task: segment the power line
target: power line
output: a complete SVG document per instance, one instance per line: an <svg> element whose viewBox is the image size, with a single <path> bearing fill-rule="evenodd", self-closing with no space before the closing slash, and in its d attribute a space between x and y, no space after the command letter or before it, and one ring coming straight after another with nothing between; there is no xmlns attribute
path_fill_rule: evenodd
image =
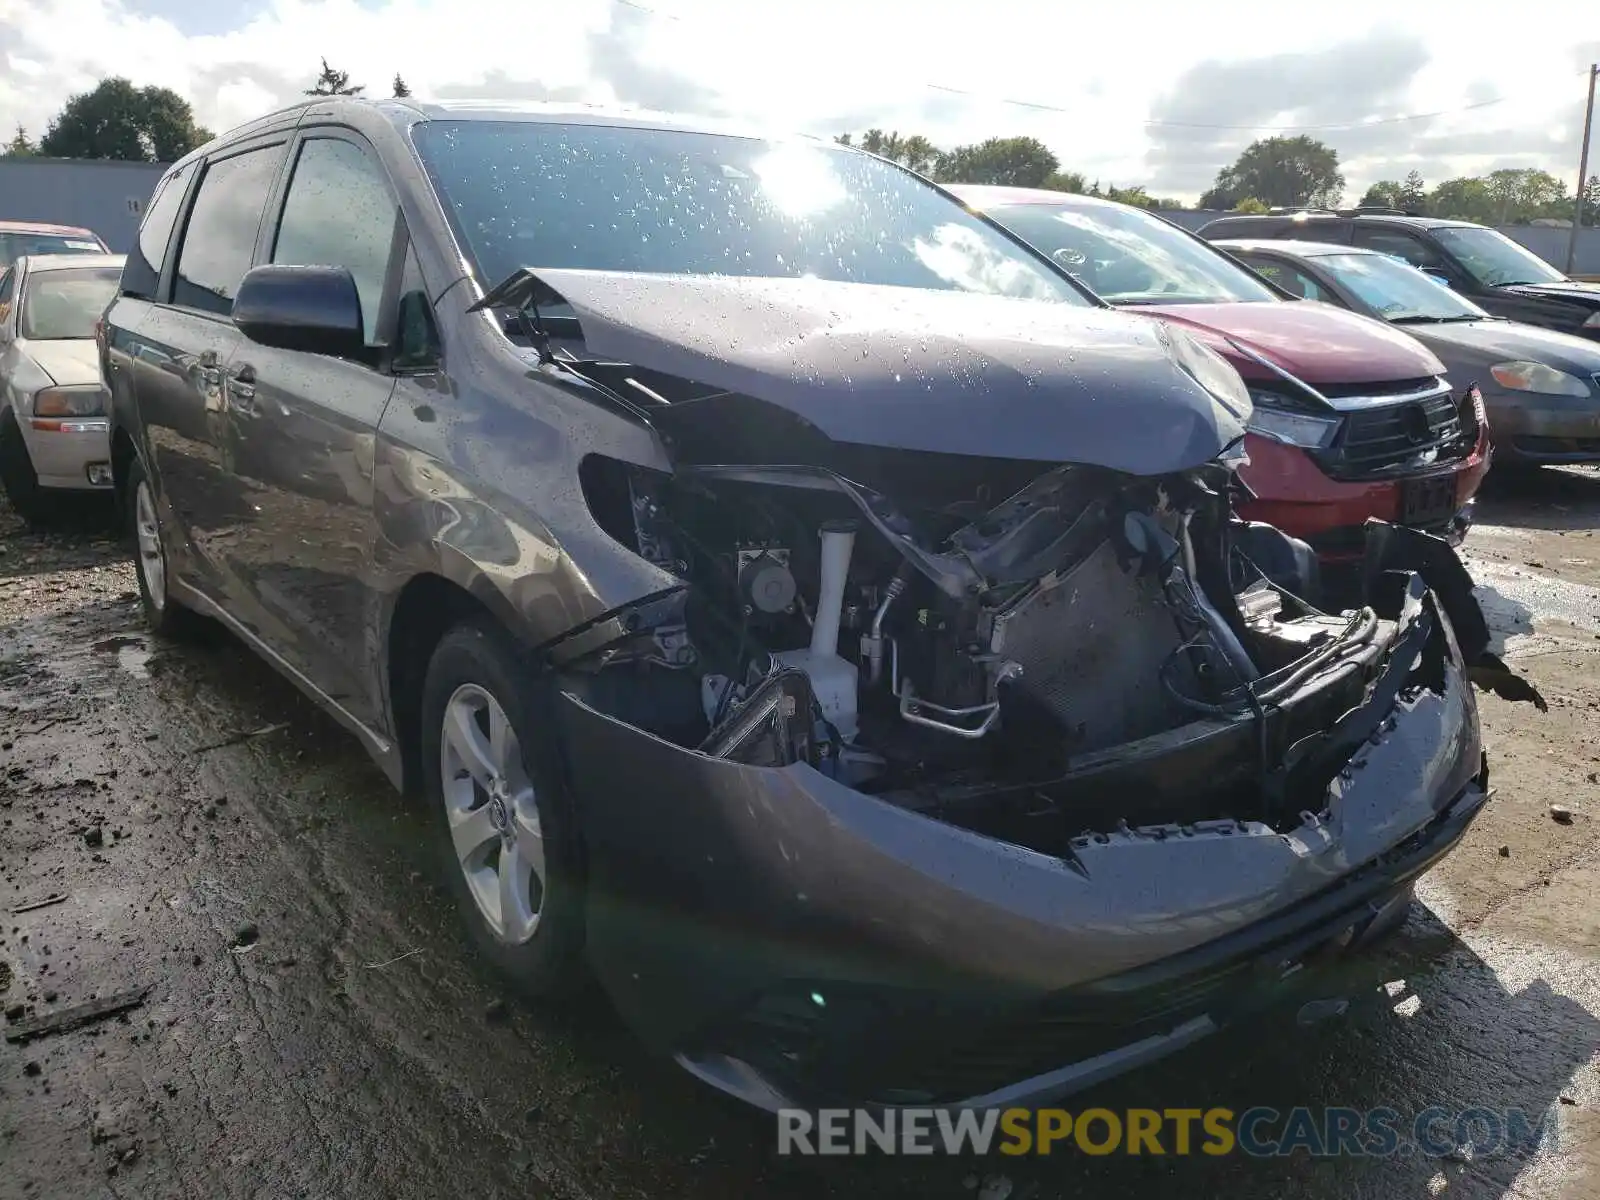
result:
<svg viewBox="0 0 1600 1200"><path fill-rule="evenodd" d="M1317 132L1358 129L1423 120L1477 110L1506 102L1509 97L1500 97L1457 108L1345 123L1279 126L1255 124L1228 124L1149 119L1139 122L1143 127L1177 128L1229 131L1296 132ZM934 90L992 102L1069 115L1080 112L1082 108L1071 108L1003 97L991 96L943 85L930 83L923 85Z"/></svg>

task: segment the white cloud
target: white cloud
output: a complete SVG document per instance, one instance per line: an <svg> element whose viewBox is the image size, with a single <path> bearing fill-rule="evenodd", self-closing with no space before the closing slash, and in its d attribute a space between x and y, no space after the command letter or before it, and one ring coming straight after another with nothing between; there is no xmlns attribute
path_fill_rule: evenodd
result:
<svg viewBox="0 0 1600 1200"><path fill-rule="evenodd" d="M984 5L932 5L903 0L639 0L665 17L617 0L568 0L555 8L470 0L275 0L230 22L204 0L0 0L0 113L38 133L69 95L112 73L173 88L191 100L202 123L221 130L295 98L315 78L321 55L381 96L398 70L418 96L504 92L679 103L776 126L822 132L875 124L924 133L943 145L997 134L1028 133L1050 144L1066 166L1115 183L1166 181L1160 190L1192 195L1253 135L1279 125L1346 125L1381 116L1446 110L1446 117L1356 130L1312 131L1343 153L1352 188L1418 166L1433 179L1503 165L1542 165L1567 178L1575 171L1583 63L1600 54L1600 42L1581 42L1593 0L1551 0L1487 19L1438 0L1415 0L1375 27L1356 11L1227 1L1079 7L1048 0L988 0ZM1313 69L1339 49L1333 37L1377 47L1411 45L1414 55L1395 55L1392 75L1364 73ZM1288 55L1286 69L1321 79L1314 93L1238 64ZM1259 132L1149 127L1156 113L1169 120L1261 125ZM1221 103L1230 78L1249 78L1259 94L1243 107ZM1030 100L1067 111L1045 111L998 102L997 97ZM1464 112L1458 110L1498 95L1504 102ZM930 83L962 89L975 97L935 90Z"/></svg>

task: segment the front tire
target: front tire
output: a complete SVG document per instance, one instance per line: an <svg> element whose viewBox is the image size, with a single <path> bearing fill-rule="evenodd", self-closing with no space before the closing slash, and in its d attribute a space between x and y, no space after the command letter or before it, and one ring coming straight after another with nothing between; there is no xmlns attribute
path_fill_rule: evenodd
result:
<svg viewBox="0 0 1600 1200"><path fill-rule="evenodd" d="M444 873L479 951L527 993L543 997L570 994L584 978L581 962L584 928L582 858L562 777L549 707L539 687L537 670L511 638L487 619L458 624L443 637L432 655L423 688L421 758L425 794L435 813Z"/></svg>
<svg viewBox="0 0 1600 1200"><path fill-rule="evenodd" d="M124 492L124 505L128 517L143 615L151 631L163 637L183 637L192 631L198 619L193 613L173 600L170 594L170 574L165 548L165 541L153 488L139 459L135 456L130 464Z"/></svg>
<svg viewBox="0 0 1600 1200"><path fill-rule="evenodd" d="M13 508L23 519L31 524L39 523L45 515L42 491L14 413L8 410L0 421L0 481Z"/></svg>

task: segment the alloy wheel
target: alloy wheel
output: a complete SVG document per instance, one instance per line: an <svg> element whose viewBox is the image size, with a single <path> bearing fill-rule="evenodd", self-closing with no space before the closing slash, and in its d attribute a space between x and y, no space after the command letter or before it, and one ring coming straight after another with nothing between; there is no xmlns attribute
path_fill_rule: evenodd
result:
<svg viewBox="0 0 1600 1200"><path fill-rule="evenodd" d="M442 792L456 859L478 910L498 941L511 945L526 944L538 928L546 877L545 847L536 796L515 732L501 704L480 685L469 683L458 686L444 707L440 744Z"/></svg>
<svg viewBox="0 0 1600 1200"><path fill-rule="evenodd" d="M135 490L135 533L141 571L151 607L158 613L164 610L166 602L166 569L159 525L152 493L148 481L140 479Z"/></svg>

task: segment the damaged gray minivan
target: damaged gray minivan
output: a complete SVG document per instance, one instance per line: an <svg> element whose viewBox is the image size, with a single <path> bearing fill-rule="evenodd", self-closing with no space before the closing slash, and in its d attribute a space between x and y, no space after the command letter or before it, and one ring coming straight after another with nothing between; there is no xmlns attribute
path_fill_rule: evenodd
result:
<svg viewBox="0 0 1600 1200"><path fill-rule="evenodd" d="M1488 640L1463 567L1442 541L1374 522L1358 597L1328 601L1308 547L1232 513L1250 399L1230 366L1181 332L1106 310L1056 266L911 173L850 148L585 109L511 110L322 98L237 130L175 165L159 187L100 338L115 409L114 450L149 621L167 633L198 612L220 620L354 732L395 782L428 798L449 880L483 952L534 992L555 992L592 971L631 1027L704 1081L753 1103L1000 1104L1054 1097L1187 1044L1373 941L1403 919L1416 877L1454 846L1489 795L1470 675Z"/></svg>

